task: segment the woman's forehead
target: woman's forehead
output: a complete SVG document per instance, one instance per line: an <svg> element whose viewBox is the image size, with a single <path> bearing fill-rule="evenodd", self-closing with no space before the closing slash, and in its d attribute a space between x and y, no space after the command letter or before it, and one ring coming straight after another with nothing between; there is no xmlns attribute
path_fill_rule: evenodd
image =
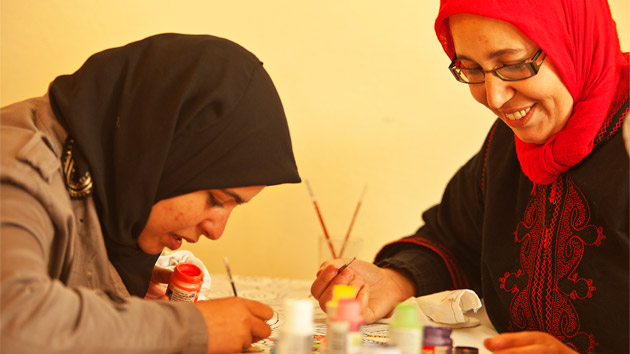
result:
<svg viewBox="0 0 630 354"><path fill-rule="evenodd" d="M479 52L485 52L484 56L490 58L508 54L521 54L522 51L528 51L537 45L515 26L509 22L482 16L470 14L457 14L449 17L449 24L454 47L458 56L470 51Z"/></svg>

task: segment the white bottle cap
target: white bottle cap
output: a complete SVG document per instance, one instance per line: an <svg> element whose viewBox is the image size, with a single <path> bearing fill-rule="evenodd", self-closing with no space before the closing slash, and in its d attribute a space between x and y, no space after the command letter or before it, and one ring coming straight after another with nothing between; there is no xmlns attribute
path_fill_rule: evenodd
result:
<svg viewBox="0 0 630 354"><path fill-rule="evenodd" d="M283 306L285 318L285 322L282 328L287 332L305 335L313 335L313 305L310 300L304 299L299 300L297 299L288 299L284 301Z"/></svg>

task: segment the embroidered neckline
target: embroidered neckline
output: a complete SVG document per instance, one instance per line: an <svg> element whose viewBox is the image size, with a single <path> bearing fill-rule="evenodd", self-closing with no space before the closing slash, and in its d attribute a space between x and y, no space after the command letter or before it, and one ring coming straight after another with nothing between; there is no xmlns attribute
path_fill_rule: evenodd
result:
<svg viewBox="0 0 630 354"><path fill-rule="evenodd" d="M74 139L69 137L65 140L61 161L62 159L63 172L65 177L64 180L69 193L70 197L74 199L81 199L91 195L93 185L90 172L86 170L82 173L77 173L77 167L73 153L73 149Z"/></svg>

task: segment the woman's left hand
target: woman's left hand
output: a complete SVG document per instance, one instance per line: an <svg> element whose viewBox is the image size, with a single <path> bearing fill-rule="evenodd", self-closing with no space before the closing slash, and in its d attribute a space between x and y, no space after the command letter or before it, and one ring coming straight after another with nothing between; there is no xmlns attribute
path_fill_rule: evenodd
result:
<svg viewBox="0 0 630 354"><path fill-rule="evenodd" d="M168 284L173 273L173 270L168 269L157 266L154 266L152 273L152 277L146 294L144 299L155 299L168 300L168 297L166 295L166 288L161 284Z"/></svg>
<svg viewBox="0 0 630 354"><path fill-rule="evenodd" d="M487 338L484 342L485 347L490 351L495 354L527 353L538 354L552 353L559 354L575 354L576 352L571 349L559 340L548 333L537 331L523 331L525 332L503 333L491 338Z"/></svg>

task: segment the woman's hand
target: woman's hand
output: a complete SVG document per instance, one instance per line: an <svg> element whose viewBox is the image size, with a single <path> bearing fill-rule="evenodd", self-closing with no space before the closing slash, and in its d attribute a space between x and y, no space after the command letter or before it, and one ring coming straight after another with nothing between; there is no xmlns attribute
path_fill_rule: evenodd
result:
<svg viewBox="0 0 630 354"><path fill-rule="evenodd" d="M144 299L155 299L168 300L166 293L167 288L160 284L168 284L173 273L173 270L156 266L154 266L150 283L146 294Z"/></svg>
<svg viewBox="0 0 630 354"><path fill-rule="evenodd" d="M265 322L273 317L273 310L266 305L255 301L236 297L232 297L206 301L201 301L194 304L202 313L206 322L209 338L207 353L217 354L222 353L240 353L244 348L248 348L253 343L268 337L271 333L271 327Z"/></svg>
<svg viewBox="0 0 630 354"><path fill-rule="evenodd" d="M558 339L547 333L536 331L523 331L525 332L503 333L491 338L487 338L484 342L486 348L495 354L527 353L538 354L548 354L552 353L561 354L575 354L576 352L572 350Z"/></svg>
<svg viewBox="0 0 630 354"><path fill-rule="evenodd" d="M311 293L319 302L321 308L325 311L326 302L332 299L332 292L335 285L352 285L358 291L356 297L360 301L365 323L371 323L384 317L391 313L395 305L413 295L414 291L412 283L400 273L390 269L380 268L371 263L360 260L356 260L347 268L337 275L338 269L349 260L347 259L337 259L324 262L318 271L316 280L312 283Z"/></svg>

